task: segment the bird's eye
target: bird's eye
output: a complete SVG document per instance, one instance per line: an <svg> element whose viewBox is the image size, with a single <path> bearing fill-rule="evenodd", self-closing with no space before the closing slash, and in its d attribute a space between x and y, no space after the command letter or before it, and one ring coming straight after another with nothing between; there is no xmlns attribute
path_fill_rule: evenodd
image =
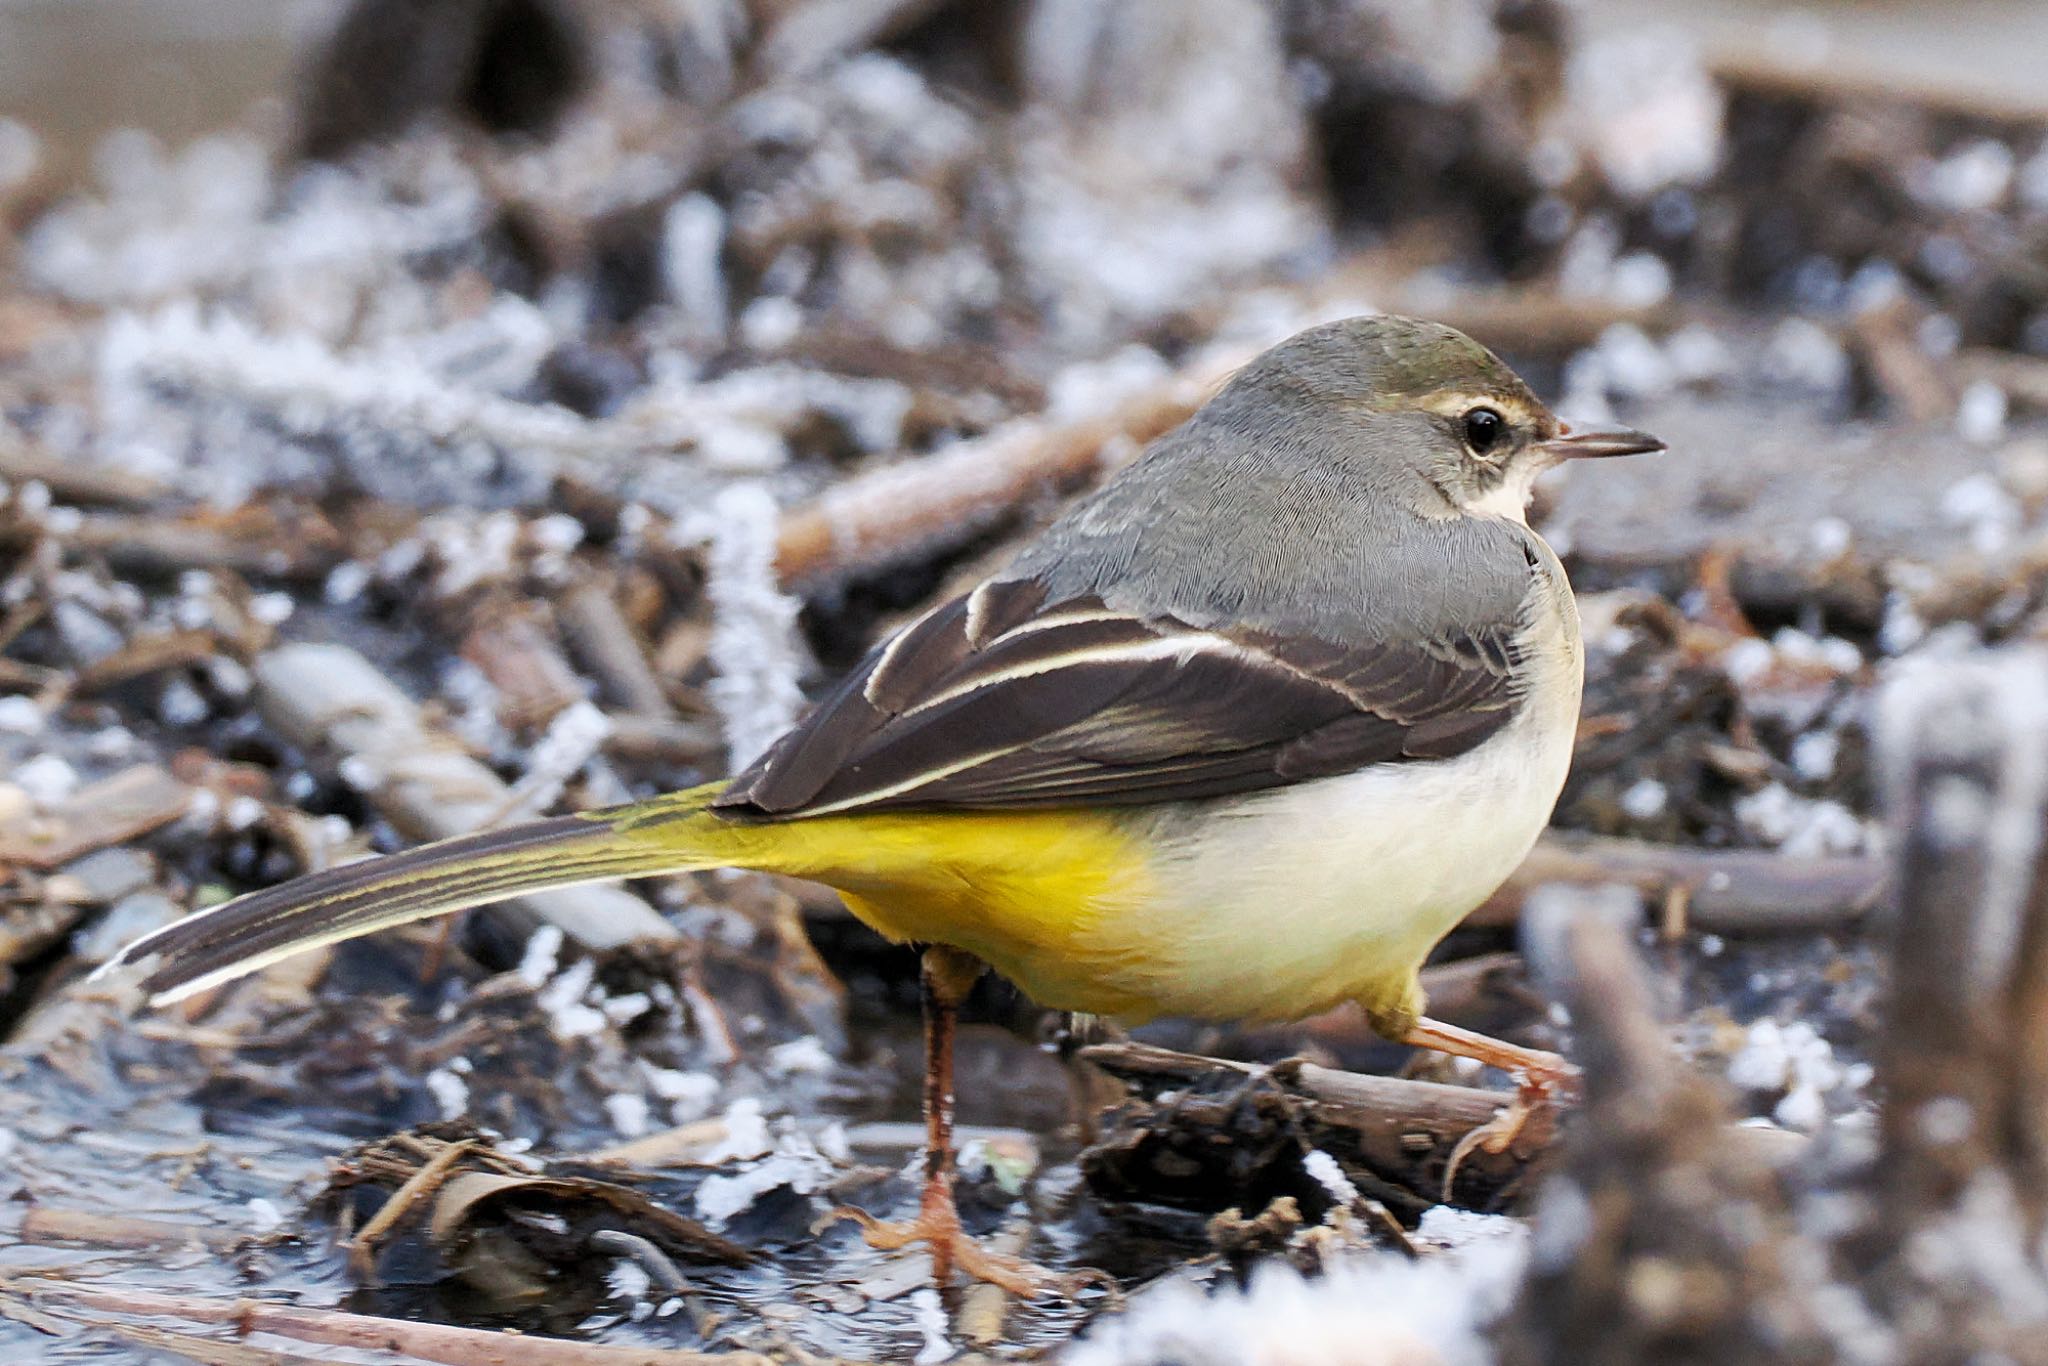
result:
<svg viewBox="0 0 2048 1366"><path fill-rule="evenodd" d="M1503 439L1507 429L1505 419L1493 408L1481 406L1468 410L1462 419L1464 438L1469 449L1476 455L1485 455Z"/></svg>

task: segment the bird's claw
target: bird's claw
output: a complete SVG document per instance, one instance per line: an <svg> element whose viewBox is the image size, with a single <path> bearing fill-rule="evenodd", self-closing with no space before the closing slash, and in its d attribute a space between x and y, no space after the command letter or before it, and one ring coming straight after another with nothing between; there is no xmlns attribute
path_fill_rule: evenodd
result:
<svg viewBox="0 0 2048 1366"><path fill-rule="evenodd" d="M1028 1300L1049 1291L1071 1295L1076 1285L1087 1283L1009 1255L989 1250L962 1229L955 1211L948 1205L943 1211L927 1203L914 1220L885 1222L861 1209L843 1205L826 1212L813 1227L814 1233L842 1220L858 1223L868 1247L894 1252L921 1242L931 1249L935 1280L943 1287L956 1269L977 1280L992 1284L1017 1298Z"/></svg>
<svg viewBox="0 0 2048 1366"><path fill-rule="evenodd" d="M1511 1100L1497 1111L1492 1118L1463 1135L1448 1158L1442 1185L1443 1200L1449 1201L1456 1176L1463 1163L1476 1151L1496 1156L1507 1151L1524 1130L1531 1117L1561 1102L1577 1101L1580 1093L1579 1071L1562 1058L1550 1055L1555 1061L1533 1059L1515 1070L1516 1090Z"/></svg>

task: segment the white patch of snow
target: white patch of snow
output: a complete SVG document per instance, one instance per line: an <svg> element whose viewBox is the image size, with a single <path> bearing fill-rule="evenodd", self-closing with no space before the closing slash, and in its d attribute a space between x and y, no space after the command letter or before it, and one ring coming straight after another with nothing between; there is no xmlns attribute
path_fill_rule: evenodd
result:
<svg viewBox="0 0 2048 1366"><path fill-rule="evenodd" d="M832 1164L807 1146L799 1151L779 1151L734 1173L718 1173L704 1179L695 1195L696 1214L714 1229L723 1228L728 1220L749 1207L762 1195L786 1185L801 1195L820 1189L835 1174Z"/></svg>
<svg viewBox="0 0 2048 1366"><path fill-rule="evenodd" d="M560 951L565 941L565 935L560 927L551 923L543 923L533 931L524 947L521 960L515 970L520 977L534 987L539 988L556 972Z"/></svg>
<svg viewBox="0 0 2048 1366"><path fill-rule="evenodd" d="M768 1051L767 1064L770 1071L779 1076L798 1074L825 1075L832 1071L836 1062L822 1042L815 1035L808 1035L773 1047Z"/></svg>
<svg viewBox="0 0 2048 1366"><path fill-rule="evenodd" d="M1360 1199L1360 1193L1334 1157L1322 1149L1313 1149L1303 1157L1303 1170L1324 1189L1339 1206L1349 1208Z"/></svg>
<svg viewBox="0 0 2048 1366"><path fill-rule="evenodd" d="M1833 775L1839 754L1840 738L1837 733L1828 731L1812 731L1801 734L1792 744L1790 755L1791 764L1798 776L1809 782L1822 782Z"/></svg>
<svg viewBox="0 0 2048 1366"><path fill-rule="evenodd" d="M1669 804L1669 791L1664 783L1648 777L1638 780L1623 792L1619 800L1623 812L1634 820L1649 821L1663 814Z"/></svg>
<svg viewBox="0 0 2048 1366"><path fill-rule="evenodd" d="M1575 141L1588 147L1609 183L1629 199L1641 199L1668 185L1701 182L1717 168L1721 156L1723 101L1719 86L1703 65L1697 45L1673 30L1642 29L1589 37L1573 46L1566 71L1566 97L1562 116Z"/></svg>
<svg viewBox="0 0 2048 1366"><path fill-rule="evenodd" d="M1830 1096L1850 1096L1869 1084L1872 1074L1867 1065L1846 1066L1835 1056L1832 1046L1805 1021L1796 1021L1786 1026L1767 1018L1750 1026L1743 1047L1728 1061L1727 1078L1736 1086L1759 1092L1783 1092L1773 1108L1773 1118L1782 1126L1807 1133L1817 1129L1828 1119Z"/></svg>
<svg viewBox="0 0 2048 1366"><path fill-rule="evenodd" d="M1276 1260L1256 1267L1247 1290L1221 1289L1209 1294L1190 1279L1176 1276L1136 1294L1122 1318L1101 1319L1062 1359L1069 1366L1121 1366L1169 1362L1182 1366L1229 1366L1284 1359L1291 1366L1356 1366L1363 1344L1371 1344L1372 1361L1425 1361L1444 1366L1484 1366L1495 1359L1484 1333L1511 1303L1528 1257L1529 1240L1512 1229L1513 1221L1498 1221L1491 1236L1454 1240L1447 1251L1413 1261L1387 1253L1339 1262L1312 1280Z"/></svg>
<svg viewBox="0 0 2048 1366"><path fill-rule="evenodd" d="M774 569L779 513L767 489L755 484L739 484L720 491L706 516L694 519L678 533L681 540L709 542L707 594L715 611L708 656L717 673L706 691L723 720L731 767L737 772L789 728L805 703L798 681L806 666L795 628L799 602L782 590Z"/></svg>
<svg viewBox="0 0 2048 1366"><path fill-rule="evenodd" d="M624 1138L637 1138L649 1132L652 1127L649 1104L643 1096L626 1093L615 1093L605 1096L604 1105L613 1128Z"/></svg>
<svg viewBox="0 0 2048 1366"><path fill-rule="evenodd" d="M43 753L34 756L18 765L9 776L9 781L28 795L37 805L48 806L61 801L72 794L80 785L79 775L70 763L55 754Z"/></svg>
<svg viewBox="0 0 2048 1366"><path fill-rule="evenodd" d="M914 1291L909 1298L915 1325L923 1336L923 1342L913 1361L915 1366L936 1366L953 1358L957 1354L947 1335L951 1326L938 1290L927 1285Z"/></svg>
<svg viewBox="0 0 2048 1366"><path fill-rule="evenodd" d="M442 1067L429 1071L422 1080L440 1109L442 1120L458 1119L467 1113L470 1100L470 1087L452 1068Z"/></svg>
<svg viewBox="0 0 2048 1366"><path fill-rule="evenodd" d="M46 719L41 708L32 697L24 695L0 696L0 731L27 735L36 734L44 728Z"/></svg>
<svg viewBox="0 0 2048 1366"><path fill-rule="evenodd" d="M566 1040L598 1034L607 1024L602 1012L584 1003L591 989L596 967L594 960L586 958L576 962L549 981L537 995L536 1004L548 1017L551 1030L558 1039Z"/></svg>
<svg viewBox="0 0 2048 1366"><path fill-rule="evenodd" d="M613 1262L606 1275L607 1286L611 1294L616 1298L629 1301L642 1301L652 1286L652 1277L639 1263L628 1258L620 1258Z"/></svg>
<svg viewBox="0 0 2048 1366"><path fill-rule="evenodd" d="M2010 406L2008 396L2002 387L1989 379L1979 379L1967 385L1958 400L1955 419L1957 432L1965 441L1982 446L1994 444L2005 435Z"/></svg>

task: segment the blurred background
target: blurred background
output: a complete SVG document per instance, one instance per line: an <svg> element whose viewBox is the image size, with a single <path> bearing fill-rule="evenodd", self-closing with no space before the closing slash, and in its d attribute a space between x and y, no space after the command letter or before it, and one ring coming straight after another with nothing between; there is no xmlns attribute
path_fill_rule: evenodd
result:
<svg viewBox="0 0 2048 1366"><path fill-rule="evenodd" d="M279 1361L344 1342L360 1315L654 1351L752 1350L777 1360L943 1360L950 1350L1100 1363L1531 1361L2040 1361L2048 1126L2037 1096L2039 843L1990 833L2040 828L2032 658L2048 619L2048 4L2002 0L0 0L0 1195L0 1344L52 1360ZM119 943L192 907L362 852L703 781L749 759L886 630L985 571L1265 346L1314 321L1376 309L1441 318L1494 347L1568 417L1654 430L1671 453L1547 478L1533 514L1578 585L1588 640L1587 712L1555 831L1429 969L1436 1014L1593 1060L1583 1124L1497 1154L1458 1151L1501 1085L1376 1043L1353 1011L1283 1030L1150 1025L1138 1043L1259 1064L1301 1054L1326 1071L1230 1072L1117 1044L1076 1065L1055 1021L994 982L977 996L961 1059L970 1218L1059 1266L1101 1266L1133 1293L1128 1319L1098 1295L948 1321L911 1271L809 1221L836 1200L907 1201L916 1109L915 957L876 941L812 888L740 876L578 891L345 946L133 1025L81 978ZM1978 805L1922 840L1919 802L1924 713L1992 719L1944 752ZM1545 900L1626 924L1641 962L1521 933ZM217 1325L244 1293L310 1306L237 1357ZM1337 1078L1405 1069L1440 1088L1379 1093ZM394 1338L392 1361L484 1349Z"/></svg>

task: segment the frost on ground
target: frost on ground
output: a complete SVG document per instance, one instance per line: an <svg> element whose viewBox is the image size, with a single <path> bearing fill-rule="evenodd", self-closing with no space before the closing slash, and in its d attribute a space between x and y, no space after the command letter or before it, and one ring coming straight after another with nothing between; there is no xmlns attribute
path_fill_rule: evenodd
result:
<svg viewBox="0 0 2048 1366"><path fill-rule="evenodd" d="M1528 1230L1515 1220L1441 1209L1427 1211L1415 1242L1425 1253L1417 1260L1387 1252L1346 1258L1309 1277L1276 1260L1259 1264L1245 1290L1208 1288L1186 1278L1173 1279L1139 1293L1123 1316L1100 1320L1087 1336L1061 1358L1064 1366L1486 1366L1496 1358L1485 1336L1489 1327L1508 1307L1518 1288L1527 1253Z"/></svg>
<svg viewBox="0 0 2048 1366"><path fill-rule="evenodd" d="M709 541L707 592L716 614L709 651L718 673L710 692L724 719L731 771L743 769L793 724L805 702L799 683L806 666L796 632L797 600L781 588L775 576L774 555L778 513L772 498L758 484L730 486L716 497L706 518L678 529L685 540L700 536Z"/></svg>
<svg viewBox="0 0 2048 1366"><path fill-rule="evenodd" d="M1831 1046L1808 1021L1800 1020L1785 1024L1767 1019L1750 1026L1743 1047L1729 1060L1726 1076L1731 1083L1746 1090L1776 1096L1771 1114L1780 1125L1800 1131L1813 1132L1833 1113L1843 1112L1861 1103L1875 1073L1869 1063L1840 1061Z"/></svg>
<svg viewBox="0 0 2048 1366"><path fill-rule="evenodd" d="M741 1163L735 1170L721 1171L707 1178L697 1189L695 1211L714 1229L724 1228L727 1222L768 1192L785 1187L803 1196L821 1189L839 1174L838 1162L826 1150L836 1151L840 1160L844 1158L844 1139L824 1134L815 1140L789 1124L778 1125L773 1135L761 1119L758 1104L746 1111L747 1101L726 1116L730 1136L707 1160Z"/></svg>

